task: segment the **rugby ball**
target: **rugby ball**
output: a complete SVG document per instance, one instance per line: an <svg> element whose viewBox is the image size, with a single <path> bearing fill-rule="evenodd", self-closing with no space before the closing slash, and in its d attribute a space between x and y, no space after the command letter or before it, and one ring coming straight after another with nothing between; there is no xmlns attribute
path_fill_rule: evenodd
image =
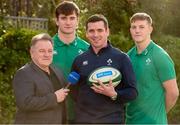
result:
<svg viewBox="0 0 180 125"><path fill-rule="evenodd" d="M101 67L96 69L91 73L90 74L88 78L88 84L92 86L93 83L97 84L98 85L99 85L98 80L105 84L109 84L109 81L112 80L113 86L116 87L121 81L122 76L120 72L116 69L112 67L107 67L107 66L105 67Z"/></svg>

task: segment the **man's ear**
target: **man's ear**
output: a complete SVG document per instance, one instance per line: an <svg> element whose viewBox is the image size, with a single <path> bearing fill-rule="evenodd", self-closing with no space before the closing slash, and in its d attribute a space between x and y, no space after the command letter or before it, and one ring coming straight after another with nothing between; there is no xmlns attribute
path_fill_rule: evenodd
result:
<svg viewBox="0 0 180 125"><path fill-rule="evenodd" d="M76 29L78 29L79 23L79 17L77 17L77 20Z"/></svg>
<svg viewBox="0 0 180 125"><path fill-rule="evenodd" d="M87 29L85 34L86 36L86 38L88 38Z"/></svg>
<svg viewBox="0 0 180 125"><path fill-rule="evenodd" d="M110 35L110 30L108 26L107 29L106 28L108 36Z"/></svg>
<svg viewBox="0 0 180 125"><path fill-rule="evenodd" d="M151 34L153 30L153 26L150 26L150 34Z"/></svg>
<svg viewBox="0 0 180 125"><path fill-rule="evenodd" d="M29 52L32 59L33 53L33 49L34 48L30 47Z"/></svg>

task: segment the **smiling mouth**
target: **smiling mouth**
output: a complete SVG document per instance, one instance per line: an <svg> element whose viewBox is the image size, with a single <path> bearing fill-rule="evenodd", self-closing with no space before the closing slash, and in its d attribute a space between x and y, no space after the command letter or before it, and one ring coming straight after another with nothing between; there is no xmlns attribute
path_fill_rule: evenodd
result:
<svg viewBox="0 0 180 125"><path fill-rule="evenodd" d="M94 43L99 43L99 40L93 40Z"/></svg>
<svg viewBox="0 0 180 125"><path fill-rule="evenodd" d="M68 29L73 27L66 27L64 28L68 28Z"/></svg>
<svg viewBox="0 0 180 125"><path fill-rule="evenodd" d="M142 36L140 35L134 35L137 36Z"/></svg>
<svg viewBox="0 0 180 125"><path fill-rule="evenodd" d="M95 41L99 41L100 39L96 37L93 37L92 40Z"/></svg>
<svg viewBox="0 0 180 125"><path fill-rule="evenodd" d="M42 60L48 61L51 59L44 59Z"/></svg>

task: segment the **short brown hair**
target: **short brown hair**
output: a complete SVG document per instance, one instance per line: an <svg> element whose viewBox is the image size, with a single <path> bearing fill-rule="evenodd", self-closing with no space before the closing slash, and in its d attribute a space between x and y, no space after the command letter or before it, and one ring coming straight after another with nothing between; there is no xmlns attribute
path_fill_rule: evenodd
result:
<svg viewBox="0 0 180 125"><path fill-rule="evenodd" d="M55 10L56 18L58 18L60 14L63 14L67 16L68 15L73 14L74 11L77 17L78 17L80 13L80 9L79 8L74 2L70 1L64 1L62 2L58 5L57 6Z"/></svg>
<svg viewBox="0 0 180 125"><path fill-rule="evenodd" d="M41 33L36 35L32 38L30 46L31 47L35 45L36 45L37 42L41 40L47 40L51 42L52 45L53 43L53 41L50 35L46 33Z"/></svg>
<svg viewBox="0 0 180 125"><path fill-rule="evenodd" d="M90 16L86 22L86 31L88 28L88 23L98 22L99 21L103 21L104 23L105 28L107 29L109 26L108 22L105 16L101 14L97 14Z"/></svg>
<svg viewBox="0 0 180 125"><path fill-rule="evenodd" d="M147 20L147 21L151 26L152 24L152 18L150 17L151 16L146 13L135 13L130 19L130 23L132 23L138 20Z"/></svg>

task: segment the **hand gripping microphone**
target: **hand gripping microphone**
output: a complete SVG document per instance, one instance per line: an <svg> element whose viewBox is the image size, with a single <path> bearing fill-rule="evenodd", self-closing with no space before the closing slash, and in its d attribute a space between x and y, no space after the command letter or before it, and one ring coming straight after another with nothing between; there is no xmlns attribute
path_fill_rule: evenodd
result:
<svg viewBox="0 0 180 125"><path fill-rule="evenodd" d="M74 85L79 81L80 77L81 76L77 73L73 71L73 72L70 73L67 79L68 81L68 83L65 88L67 89L70 85Z"/></svg>

